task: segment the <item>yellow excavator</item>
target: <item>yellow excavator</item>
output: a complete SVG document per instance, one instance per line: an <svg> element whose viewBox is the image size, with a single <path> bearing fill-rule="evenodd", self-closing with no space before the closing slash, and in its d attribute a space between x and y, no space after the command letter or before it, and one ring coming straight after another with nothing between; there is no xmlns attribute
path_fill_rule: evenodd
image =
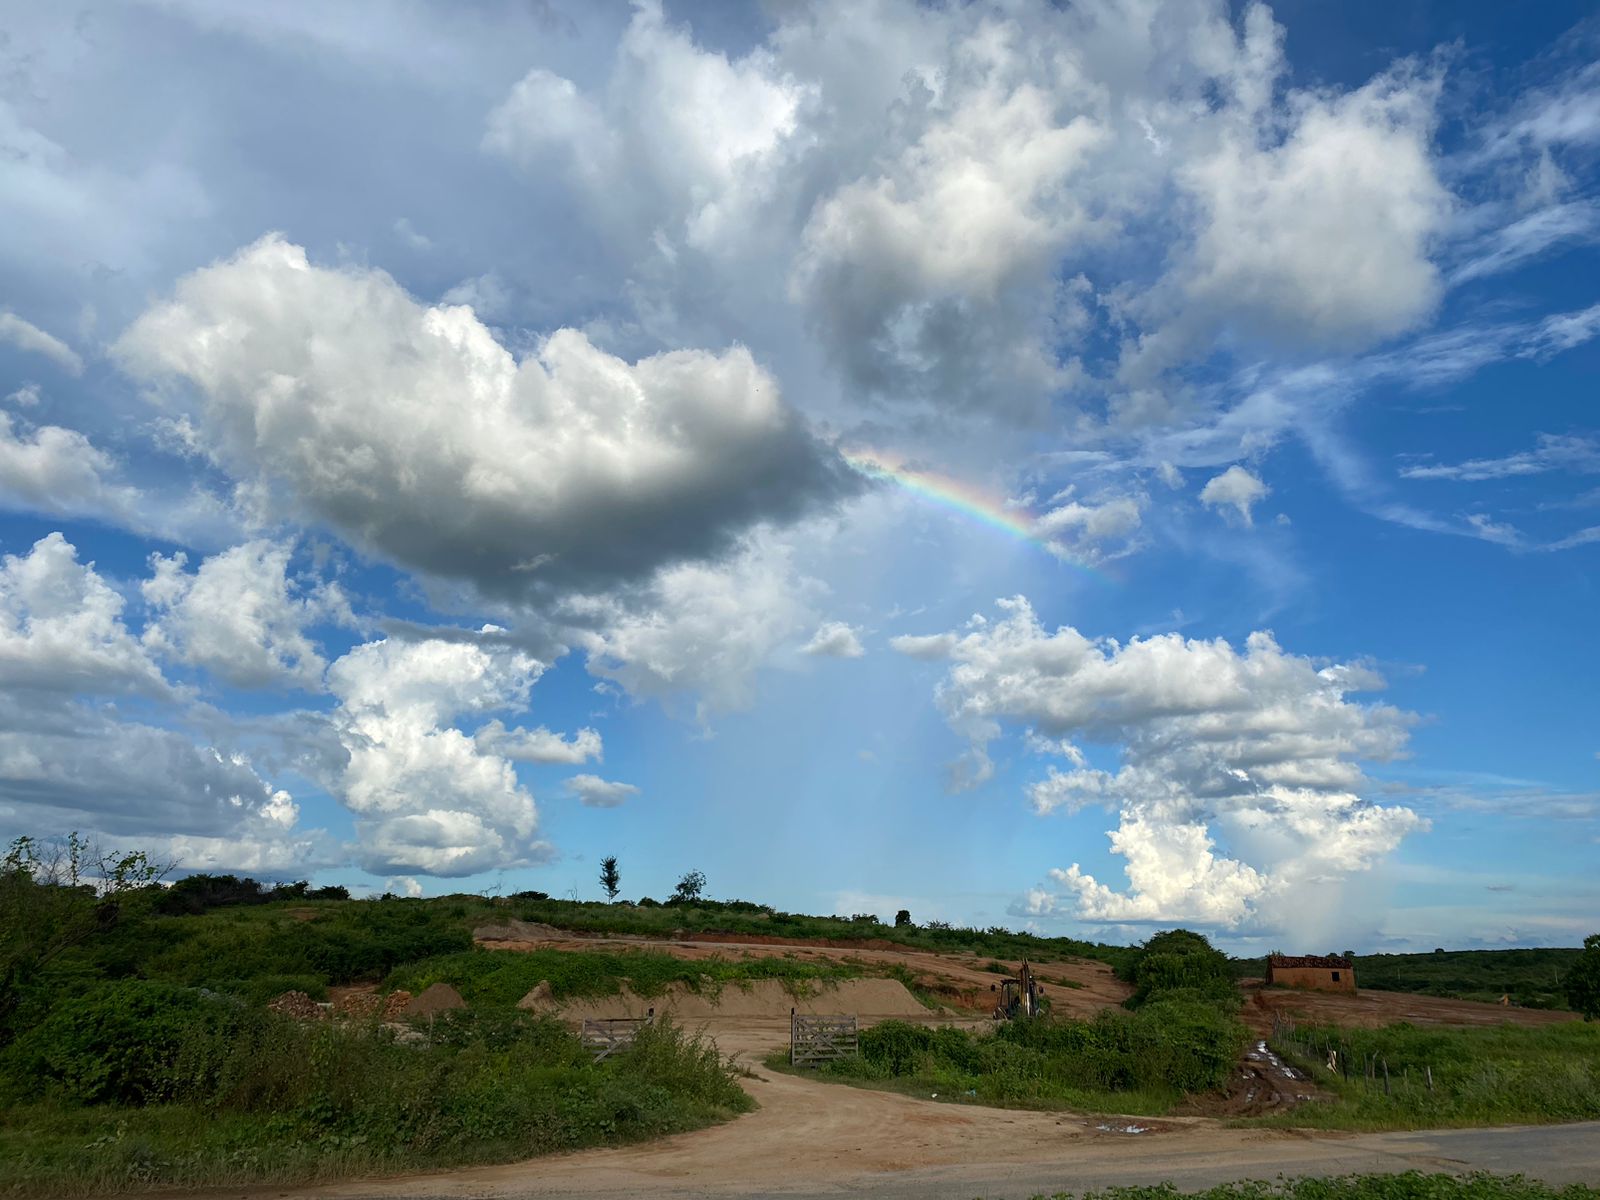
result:
<svg viewBox="0 0 1600 1200"><path fill-rule="evenodd" d="M995 985L991 985L991 990L998 993L998 1001L992 1017L997 1020L1029 1019L1042 1016L1049 1006L1043 990L1027 961L1021 964L1018 977L1014 979L1006 979Z"/></svg>

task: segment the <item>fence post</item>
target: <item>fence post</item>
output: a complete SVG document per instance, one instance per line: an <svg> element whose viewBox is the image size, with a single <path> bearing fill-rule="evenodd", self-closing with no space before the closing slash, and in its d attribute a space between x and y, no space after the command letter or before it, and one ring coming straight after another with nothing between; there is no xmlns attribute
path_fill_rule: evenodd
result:
<svg viewBox="0 0 1600 1200"><path fill-rule="evenodd" d="M1431 1072L1431 1064L1425 1068L1426 1075L1427 1087L1430 1093L1433 1091L1433 1082Z"/></svg>
<svg viewBox="0 0 1600 1200"><path fill-rule="evenodd" d="M1386 1058L1383 1061L1383 1065L1385 1092L1387 1097L1390 1093L1390 1086L1389 1071Z"/></svg>

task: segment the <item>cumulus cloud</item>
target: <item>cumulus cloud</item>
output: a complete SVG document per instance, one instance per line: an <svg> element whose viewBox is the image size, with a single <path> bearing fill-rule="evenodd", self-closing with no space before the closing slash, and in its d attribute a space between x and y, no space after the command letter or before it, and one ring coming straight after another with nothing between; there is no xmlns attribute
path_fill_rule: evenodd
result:
<svg viewBox="0 0 1600 1200"><path fill-rule="evenodd" d="M83 368L82 358L64 342L8 310L0 310L0 342L8 343L20 349L42 355L50 359L63 370L74 376L81 375Z"/></svg>
<svg viewBox="0 0 1600 1200"><path fill-rule="evenodd" d="M1224 641L1187 640L1173 634L1128 642L1092 641L1068 626L1048 633L1023 598L1001 602L1002 619L976 622L964 636L948 635L951 666L937 693L951 726L969 738L980 757L1008 723L1038 731L1032 746L1067 759L1029 789L1039 813L1098 805L1116 807L1121 820L1110 836L1111 850L1125 860L1128 890L1117 890L1074 865L1052 872L1083 918L1119 922L1187 921L1222 926L1274 919L1267 903L1302 884L1331 883L1368 868L1425 823L1408 808L1376 806L1360 796L1366 782L1360 760L1390 760L1404 752L1411 717L1388 705L1354 703L1348 696L1382 686L1382 679L1362 664L1321 664L1284 652L1267 632L1251 634L1241 652ZM1095 766L1079 742L1115 748L1121 763L1114 771Z"/></svg>
<svg viewBox="0 0 1600 1200"><path fill-rule="evenodd" d="M603 808L618 807L631 797L638 795L640 790L636 785L606 780L592 774L585 773L571 777L567 782L568 791L580 800L585 806Z"/></svg>
<svg viewBox="0 0 1600 1200"><path fill-rule="evenodd" d="M1219 508L1232 507L1247 526L1253 523L1252 507L1271 492L1266 484L1247 469L1236 464L1209 480L1199 494L1200 501L1208 507Z"/></svg>
<svg viewBox="0 0 1600 1200"><path fill-rule="evenodd" d="M844 622L830 621L822 624L801 652L811 656L842 658L859 658L864 656L865 652L856 629Z"/></svg>
<svg viewBox="0 0 1600 1200"><path fill-rule="evenodd" d="M686 564L665 569L637 595L612 594L575 598L566 605L566 614L590 627L575 634L587 653L587 669L598 677L616 682L633 696L666 700L681 694L695 695L700 716L746 708L753 702L756 675L784 645L791 645L816 618L815 604L825 590L822 584L796 571L791 548L770 538L756 538L731 560L720 564Z"/></svg>
<svg viewBox="0 0 1600 1200"><path fill-rule="evenodd" d="M139 494L136 489L112 482L116 469L110 457L78 431L52 425L29 427L8 413L0 411L0 505L54 515L97 516L126 521L133 514Z"/></svg>
<svg viewBox="0 0 1600 1200"><path fill-rule="evenodd" d="M582 729L567 739L543 726L529 730L520 727L509 729L497 718L484 724L473 736L480 750L516 761L533 763L579 765L591 759L598 760L604 755L601 735L591 727Z"/></svg>
<svg viewBox="0 0 1600 1200"><path fill-rule="evenodd" d="M238 687L259 688L284 684L319 691L326 663L305 628L323 619L352 623L348 604L337 585L321 583L305 586L290 580L288 572L292 545L257 539L205 559L194 573L186 573L187 555L151 556L152 577L141 585L142 596L158 615L144 630L143 642L158 652L205 669Z"/></svg>
<svg viewBox="0 0 1600 1200"><path fill-rule="evenodd" d="M131 372L191 387L168 389L171 405L197 400L192 421L201 446L243 482L274 490L292 510L326 522L355 544L410 567L505 595L640 580L662 564L723 553L753 523L790 519L855 487L837 454L814 439L746 349L668 352L629 364L600 350L577 330L558 330L520 363L466 307L421 305L381 271L314 267L300 248L270 235L227 260L180 279L173 299L150 308L120 339L115 351Z"/></svg>
<svg viewBox="0 0 1600 1200"><path fill-rule="evenodd" d="M1049 509L1034 520L1033 531L1052 552L1062 557L1095 560L1105 557L1104 543L1129 540L1143 524L1140 498L1121 496L1094 502L1072 500Z"/></svg>
<svg viewBox="0 0 1600 1200"><path fill-rule="evenodd" d="M246 867L260 862L316 861L328 849L324 834L297 830L298 808L289 793L268 784L243 755L198 744L186 734L122 715L107 700L157 705L176 696L147 649L123 623L124 600L58 532L37 541L27 555L7 555L0 563L0 821L13 829L47 833L70 829L133 838L159 856Z"/></svg>
<svg viewBox="0 0 1600 1200"><path fill-rule="evenodd" d="M1096 335L1127 340L1128 379L1148 400L1159 393L1152 380L1222 333L1299 350L1359 348L1416 327L1434 309L1442 286L1432 258L1453 209L1431 147L1440 82L1436 72L1402 60L1358 88L1289 89L1282 31L1261 4L1236 17L1223 3L927 5L901 0L870 6L827 1L780 10L765 37L737 59L696 43L689 26L665 21L658 3L639 4L602 82L589 87L541 68L530 72L490 115L484 145L543 181L557 171L622 267L645 329L750 318L797 344L809 334L852 396L1037 424L1084 371L1077 359ZM1120 396L1123 411L1157 414L1170 406ZM789 279L788 308L764 284L774 275Z"/></svg>
<svg viewBox="0 0 1600 1200"><path fill-rule="evenodd" d="M0 686L7 690L105 694L128 693L163 697L172 690L148 652L123 624L124 599L99 576L92 564L79 564L75 547L57 531L37 541L26 556L9 554L0 560Z"/></svg>
<svg viewBox="0 0 1600 1200"><path fill-rule="evenodd" d="M329 782L341 802L357 816L357 858L373 874L425 874L449 877L539 861L548 850L536 837L538 822L534 798L520 785L509 758L486 751L451 721L458 716L525 706L530 688L545 668L541 662L507 645L486 640L483 644L435 639L405 642L386 639L358 646L329 666L326 683L340 703L331 718L349 757L341 773Z"/></svg>
<svg viewBox="0 0 1600 1200"><path fill-rule="evenodd" d="M1439 179L1429 150L1439 81L1402 65L1353 92L1329 98L1300 93L1292 130L1281 144L1262 146L1257 131L1226 137L1219 149L1193 162L1180 176L1206 212L1182 286L1193 312L1222 312L1261 335L1301 346L1355 348L1412 329L1432 311L1442 290L1438 271L1430 257L1431 242L1442 233L1453 202Z"/></svg>

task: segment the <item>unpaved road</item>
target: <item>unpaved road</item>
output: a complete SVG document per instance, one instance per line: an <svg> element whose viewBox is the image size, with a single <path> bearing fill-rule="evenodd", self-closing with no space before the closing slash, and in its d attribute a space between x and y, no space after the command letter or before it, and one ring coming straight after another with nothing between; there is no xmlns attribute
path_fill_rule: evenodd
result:
<svg viewBox="0 0 1600 1200"><path fill-rule="evenodd" d="M762 1107L725 1125L633 1147L578 1152L515 1164L295 1190L213 1193L214 1200L243 1196L356 1200L546 1200L563 1196L589 1200L742 1196L793 1199L855 1195L898 1200L998 1200L1125 1183L1172 1182L1194 1188L1234 1179L1365 1172L1489 1170L1520 1173L1554 1182L1600 1182L1600 1124L1370 1135L1231 1129L1205 1119L1115 1120L956 1105L768 1072L759 1065L762 1053L785 1042L787 1022L749 1020L716 1023L713 1032L721 1045L757 1071L745 1084Z"/></svg>

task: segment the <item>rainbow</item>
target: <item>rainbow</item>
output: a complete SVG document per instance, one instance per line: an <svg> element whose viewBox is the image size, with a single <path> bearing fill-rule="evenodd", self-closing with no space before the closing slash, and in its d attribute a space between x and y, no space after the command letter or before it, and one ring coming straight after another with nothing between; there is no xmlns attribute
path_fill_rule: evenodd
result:
<svg viewBox="0 0 1600 1200"><path fill-rule="evenodd" d="M891 481L907 492L969 517L1009 535L1045 548L1055 557L1070 562L1086 575L1108 582L1115 582L1104 571L1063 557L1060 546L1039 531L1036 517L1030 510L1005 503L993 495L969 483L934 472L908 467L900 460L877 451L855 450L845 452L843 458L856 470L872 478Z"/></svg>

